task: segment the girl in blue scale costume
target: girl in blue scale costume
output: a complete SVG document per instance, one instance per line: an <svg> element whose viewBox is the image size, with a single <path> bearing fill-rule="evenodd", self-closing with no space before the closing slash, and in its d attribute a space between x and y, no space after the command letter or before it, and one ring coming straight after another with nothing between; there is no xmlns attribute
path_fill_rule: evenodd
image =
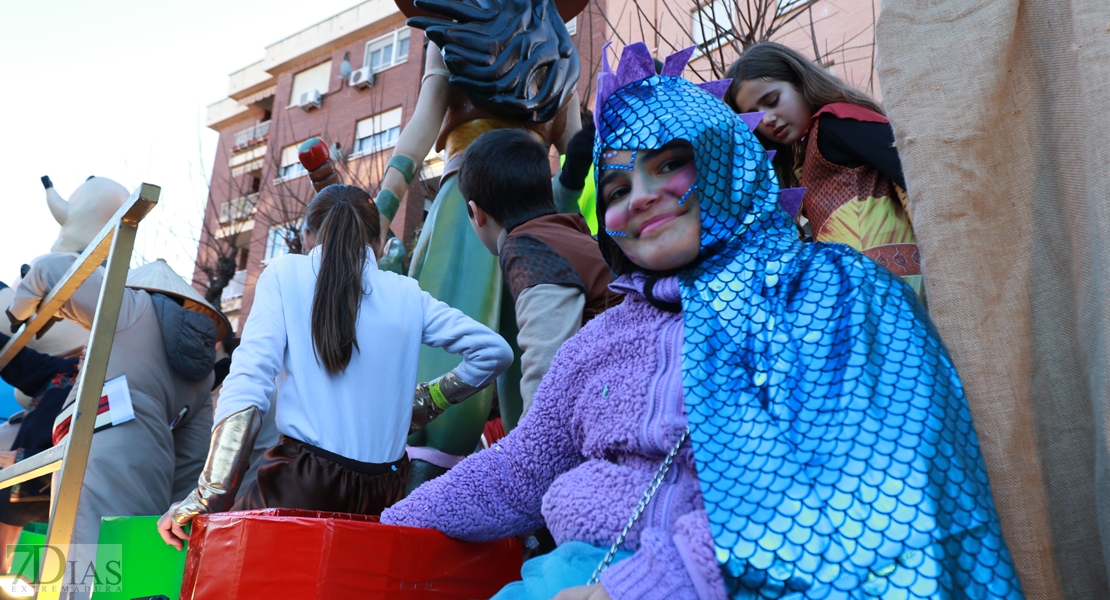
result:
<svg viewBox="0 0 1110 600"><path fill-rule="evenodd" d="M537 391L532 411L499 445L470 457L383 514L384 522L434 528L467 540L495 539L547 522L560 548L525 564L523 581L504 589L497 599L750 598L832 599L891 598L1020 599L1022 591L1002 534L963 388L949 356L911 287L845 244L801 243L789 215L779 205L781 191L765 153L752 132L760 115L736 115L719 99L729 82L694 85L679 77L693 49L671 56L658 76L646 45L626 47L616 74L604 63L598 82L594 159L598 180L599 244L627 300L599 316L565 344ZM664 365L653 380L641 371L658 355L660 365L676 363L674 378ZM674 400L674 414L652 417Z"/></svg>

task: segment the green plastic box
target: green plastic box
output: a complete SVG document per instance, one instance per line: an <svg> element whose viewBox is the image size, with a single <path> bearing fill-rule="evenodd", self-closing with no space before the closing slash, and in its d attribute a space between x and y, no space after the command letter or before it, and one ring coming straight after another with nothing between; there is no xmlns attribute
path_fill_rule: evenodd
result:
<svg viewBox="0 0 1110 600"><path fill-rule="evenodd" d="M107 591L94 591L92 600L130 600L134 598L159 595L167 596L171 600L178 600L185 566L186 550L179 551L165 544L156 530L157 516L140 516L136 517L106 517L102 519L96 563L97 571L107 573L119 573L120 584ZM118 556L115 549L107 551L107 545L119 545L122 552L122 565L107 564Z"/></svg>
<svg viewBox="0 0 1110 600"><path fill-rule="evenodd" d="M20 545L36 545L41 546L45 544L45 539L49 526L45 523L40 523L32 522L23 527L17 542Z"/></svg>
<svg viewBox="0 0 1110 600"><path fill-rule="evenodd" d="M23 556L29 553L33 556L38 556L45 543L45 539L48 527L46 523L35 523L33 522L26 525L21 532L15 545L9 546L5 549L7 554L18 553L17 556ZM19 567L13 564L13 570Z"/></svg>

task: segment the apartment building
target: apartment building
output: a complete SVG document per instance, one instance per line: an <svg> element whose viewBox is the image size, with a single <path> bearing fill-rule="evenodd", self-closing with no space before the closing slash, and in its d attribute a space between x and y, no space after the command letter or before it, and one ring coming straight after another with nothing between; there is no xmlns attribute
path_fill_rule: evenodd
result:
<svg viewBox="0 0 1110 600"><path fill-rule="evenodd" d="M370 0L265 47L265 58L229 75L228 97L208 106L207 125L220 134L193 281L206 290L212 275L222 272L226 275L234 261L233 275L222 291L221 306L239 331L253 299L253 284L270 259L290 251L298 221L314 192L297 157L297 148L306 138L319 137L330 145L345 181L374 190L404 121L412 113L418 94L423 61L423 36L405 26L405 19L391 0ZM428 191L416 185L398 211L393 232L410 245L423 217L423 203ZM430 158L427 178L434 179L436 158Z"/></svg>
<svg viewBox="0 0 1110 600"><path fill-rule="evenodd" d="M229 75L228 96L208 107L207 126L220 134L194 274L194 286L205 292L215 281L227 280L218 300L238 333L253 301L254 283L271 258L299 249L296 232L305 207L314 193L296 154L302 141L317 136L329 145L344 180L375 192L398 135L413 113L423 72L425 42L421 30L408 28L392 0L370 0L265 47L264 58ZM704 79L735 58L737 11L748 0L593 0L582 14L566 23L583 61L579 89L583 102L591 104L602 44L611 40L618 46L643 39L661 58L675 49L697 43L699 52L691 67ZM826 49L840 49L842 40L864 39L826 60L828 69L857 83L871 74L871 63L858 58L871 51L867 45L872 40L870 0L819 1L812 7L798 7L807 0L781 0L776 16L804 9L813 20L796 18L775 36L803 50L822 42ZM420 182L414 182L397 214L392 230L411 251L422 225L426 208L435 195L444 159L433 152L425 160Z"/></svg>

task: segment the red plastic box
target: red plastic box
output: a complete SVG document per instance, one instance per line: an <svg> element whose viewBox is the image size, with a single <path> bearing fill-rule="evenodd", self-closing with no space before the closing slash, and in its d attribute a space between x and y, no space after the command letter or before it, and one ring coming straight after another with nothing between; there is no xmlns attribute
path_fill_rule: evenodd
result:
<svg viewBox="0 0 1110 600"><path fill-rule="evenodd" d="M181 600L268 600L294 598L299 600L386 599L416 600L489 598L505 585L520 578L523 545L515 538L483 543L468 543L454 540L437 531L379 524L377 517L287 509L268 509L197 516L193 521L181 594Z"/></svg>

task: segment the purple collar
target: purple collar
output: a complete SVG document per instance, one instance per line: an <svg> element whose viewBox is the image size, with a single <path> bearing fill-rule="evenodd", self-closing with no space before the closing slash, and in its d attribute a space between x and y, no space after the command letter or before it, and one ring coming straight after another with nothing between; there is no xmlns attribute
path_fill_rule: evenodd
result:
<svg viewBox="0 0 1110 600"><path fill-rule="evenodd" d="M649 275L639 271L636 271L622 275L609 285L609 289L617 293L638 295L647 298L644 289L649 280ZM658 278L655 283L652 293L655 300L673 304L679 304L681 299L677 276L672 275Z"/></svg>

